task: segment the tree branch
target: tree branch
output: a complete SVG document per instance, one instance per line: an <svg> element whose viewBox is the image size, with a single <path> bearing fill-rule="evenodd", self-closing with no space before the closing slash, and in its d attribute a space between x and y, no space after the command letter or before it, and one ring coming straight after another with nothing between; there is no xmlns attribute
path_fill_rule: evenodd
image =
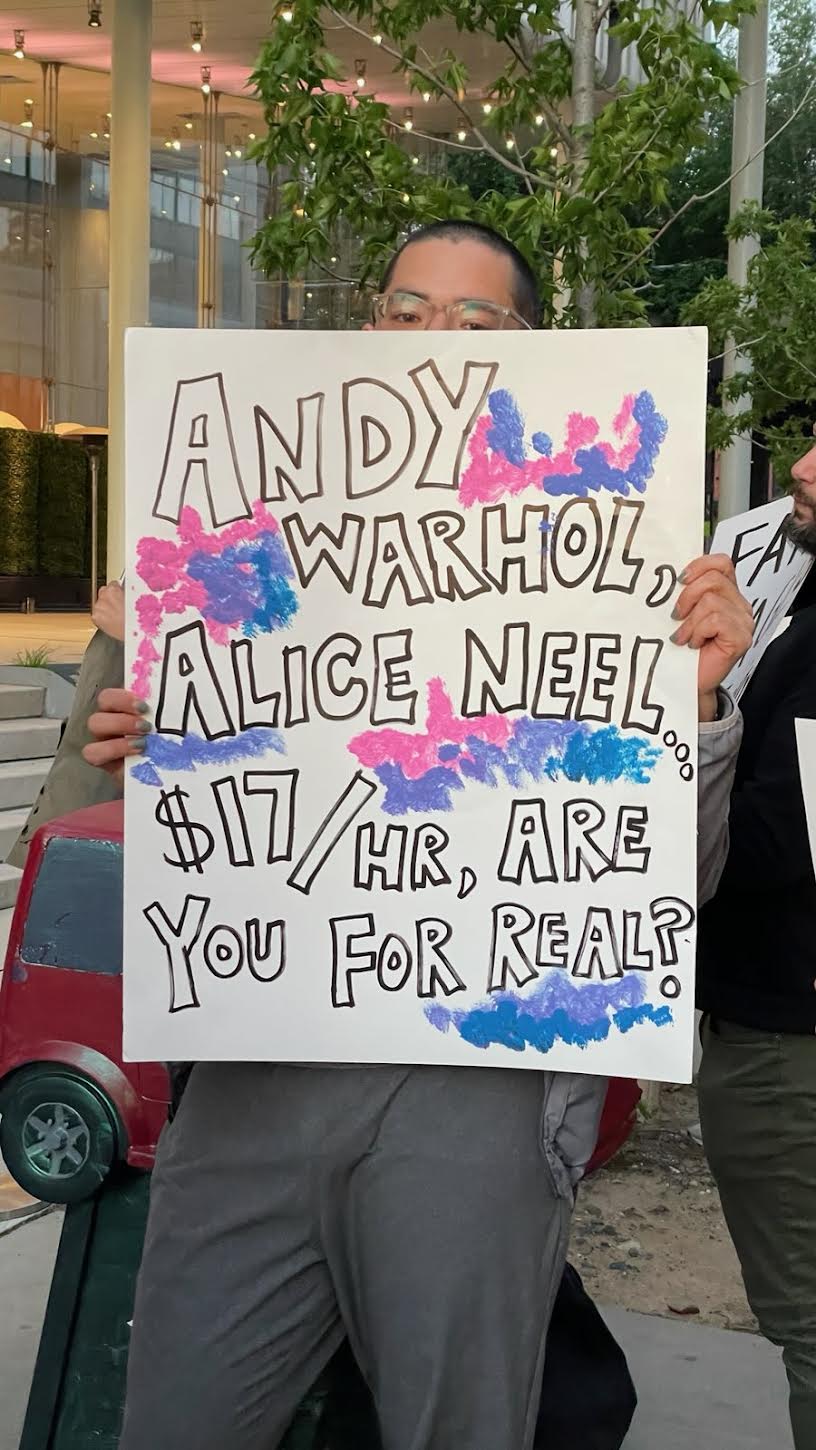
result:
<svg viewBox="0 0 816 1450"><path fill-rule="evenodd" d="M574 147L574 138L568 128L564 123L557 110L551 103L536 94L536 104L547 120L551 130L558 136L567 152L571 153ZM520 65L525 69L528 74L532 74L532 68L521 51L517 48L509 37L505 37L505 43Z"/></svg>
<svg viewBox="0 0 816 1450"><path fill-rule="evenodd" d="M443 82L433 69L429 71L406 58L401 52L388 45L384 39L378 48L396 59L402 69L409 69L436 87L452 104L472 130L481 147L506 169L531 181L534 185L552 189L552 184L542 177L512 162L492 145L478 128L474 126L470 117L454 91ZM331 4L326 7L343 26L361 38L371 41L370 35L339 12Z"/></svg>
<svg viewBox="0 0 816 1450"><path fill-rule="evenodd" d="M728 175L718 184L704 193L694 194L663 224L644 247L619 270L611 280L609 286L614 287L630 268L634 266L646 256L673 225L694 205L710 199L730 184L732 180L764 153L792 123L804 108L816 88L816 75L810 82L797 105L787 118L756 152L749 156L742 165Z"/></svg>

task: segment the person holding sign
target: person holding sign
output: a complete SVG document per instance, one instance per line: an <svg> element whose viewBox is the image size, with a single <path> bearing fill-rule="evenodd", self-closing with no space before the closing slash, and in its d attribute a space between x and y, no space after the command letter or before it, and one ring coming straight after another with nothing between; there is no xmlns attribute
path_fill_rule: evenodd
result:
<svg viewBox="0 0 816 1450"><path fill-rule="evenodd" d="M604 1077L504 1067L385 1064L371 1057L357 1065L206 1061L193 1069L178 1115L160 1145L131 1342L128 1397L120 1450L274 1450L298 1405L346 1334L373 1394L385 1450L531 1450L535 1431L548 1320L564 1265L574 1192L593 1147L605 1091ZM530 332L540 321L534 277L522 256L504 238L476 225L452 221L416 231L392 261L373 307L377 332ZM662 599L675 598L673 644L697 651L699 737L697 781L686 745L672 760L672 789L699 793L699 890L703 898L713 891L726 850L727 802L742 723L720 683L751 640L750 611L738 593L728 558L696 558ZM155 787L146 704L130 690L103 691L85 758L121 779L124 761ZM621 675L619 712L646 714L655 662L665 640L654 640L650 675L633 640L620 672L608 661L624 652L620 636L608 636L594 667L566 663L575 636L539 675L538 695L574 674L575 696ZM583 832L570 879L610 870L622 850L625 870L644 871L643 828L626 804L604 859L588 837L589 806L565 801L569 829ZM457 540L455 517L423 512L436 596L490 593ZM401 811L408 791L465 788L453 773L402 774L382 758L383 737L367 732L354 743L362 766L391 788L392 815ZM169 446L157 517L173 517L189 449L204 444L207 417L193 404ZM445 714L447 735L434 760L460 761L457 732L467 747L463 780L474 770L475 752L508 738L508 708L484 742L437 692L429 713ZM593 456L614 484L614 469L655 454L663 425L645 392L631 440ZM361 952L348 944L331 1031L357 1030L352 992L363 973ZM405 658L380 635L381 675L392 683L388 703L410 724ZM382 513L373 524L392 531L386 549L373 555L365 587L370 597L398 554L400 515ZM457 395L433 377L434 357L411 375L447 416L459 407L474 375ZM386 425L362 410L362 468L384 468ZM524 466L515 414L505 395L493 395L494 417L506 452ZM293 517L286 539L299 560L304 589L315 569L315 534ZM323 710L338 708L318 661L309 678ZM436 467L456 470L464 447L449 431ZM437 1051L436 1023L448 1024L444 1000L418 1028ZM542 515L527 556L542 571L547 516ZM564 546L554 539L548 557L564 572L581 539ZM534 447L554 475L560 466L550 439L537 432ZM615 566L621 576L638 569L620 530ZM241 698L257 714L266 685L256 673ZM280 469L294 473L304 456L277 451ZM509 689L510 664L494 670L493 692ZM190 653L175 672L183 691L195 668ZM668 962L676 946L662 916L658 923ZM641 1009L630 997L619 1017L628 1029ZM384 742L405 757L405 735L392 729ZM347 525L363 536L365 499ZM364 687L348 675L348 660L335 691ZM274 426L264 412L257 431L264 447ZM613 724L602 740L619 750L622 732ZM617 417L622 434L632 420L632 399ZM668 1006L655 1008L657 1028L673 1020ZM645 738L635 775L654 757ZM360 550L346 552L346 588ZM393 426L411 430L397 399ZM635 929L628 950L647 961ZM156 544L157 575L165 568L167 549ZM474 661L482 645L475 629L468 636ZM510 644L533 631L511 624ZM671 920L689 924L694 912L685 906ZM609 550L595 559L601 572L612 566ZM332 569L343 574L338 533ZM526 600L525 618L548 612ZM318 418L315 394L299 401ZM161 792L157 809L169 819L168 797ZM583 988L554 973L577 998ZM217 708L217 674L206 675ZM488 718L477 700L467 716ZM431 506L422 494L404 509ZM456 970L439 955L436 973ZM430 752L427 735L408 740ZM435 865L426 835L426 867ZM209 554L198 572L211 576ZM484 487L492 487L485 453Z"/></svg>
<svg viewBox="0 0 816 1450"><path fill-rule="evenodd" d="M790 1385L790 1410L796 1450L811 1450L816 1443L816 1135L816 883L797 755L796 719L816 720L816 603L796 609L786 630L767 647L743 698L745 729L731 801L729 854L717 893L701 913L698 943L698 1005L703 1009L703 1055L699 1081L702 1138L721 1196L728 1226L740 1259L749 1302L765 1337L781 1347ZM794 507L788 522L788 537L809 554L816 555L816 444L792 467Z"/></svg>

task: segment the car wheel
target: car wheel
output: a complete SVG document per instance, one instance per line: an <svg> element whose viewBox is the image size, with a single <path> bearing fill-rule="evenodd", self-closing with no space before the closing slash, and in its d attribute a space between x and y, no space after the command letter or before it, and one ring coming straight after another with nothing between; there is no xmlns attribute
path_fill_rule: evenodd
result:
<svg viewBox="0 0 816 1450"><path fill-rule="evenodd" d="M113 1112L94 1088L81 1080L53 1070L27 1074L11 1082L3 1095L0 1123L0 1151L10 1174L31 1197L47 1202L68 1204L87 1198L104 1182L118 1153Z"/></svg>

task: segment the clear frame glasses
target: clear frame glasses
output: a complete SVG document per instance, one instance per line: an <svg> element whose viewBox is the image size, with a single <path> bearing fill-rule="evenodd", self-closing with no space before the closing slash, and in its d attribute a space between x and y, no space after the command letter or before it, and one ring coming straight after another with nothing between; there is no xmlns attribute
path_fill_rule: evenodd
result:
<svg viewBox="0 0 816 1450"><path fill-rule="evenodd" d="M391 330L414 331L428 330L435 317L442 313L445 317L448 330L477 331L493 331L507 329L531 329L530 324L511 308L487 300L465 299L443 305L406 291L377 294L372 299L374 319L381 327Z"/></svg>

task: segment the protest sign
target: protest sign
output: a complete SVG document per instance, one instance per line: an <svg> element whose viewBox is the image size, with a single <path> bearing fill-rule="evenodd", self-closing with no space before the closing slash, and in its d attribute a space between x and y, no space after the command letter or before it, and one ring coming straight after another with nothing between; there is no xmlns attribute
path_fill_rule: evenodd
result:
<svg viewBox="0 0 816 1450"><path fill-rule="evenodd" d="M592 334L505 333L337 334L135 331L127 344L128 681L150 702L155 729L127 776L125 1028L128 1057L504 1065L673 1078L688 1076L692 1045L697 731L695 653L670 644L679 570L700 551L704 449L705 334L646 330Z"/></svg>
<svg viewBox="0 0 816 1450"><path fill-rule="evenodd" d="M787 540L785 523L792 510L791 497L784 497L718 524L712 543L712 553L728 553L734 563L739 590L751 604L754 616L755 630L752 644L727 677L725 685L735 700L739 700L750 680L765 650L777 633L813 563L813 558Z"/></svg>
<svg viewBox="0 0 816 1450"><path fill-rule="evenodd" d="M802 790L806 813L811 855L816 873L816 719L797 719L795 723L798 757Z"/></svg>

